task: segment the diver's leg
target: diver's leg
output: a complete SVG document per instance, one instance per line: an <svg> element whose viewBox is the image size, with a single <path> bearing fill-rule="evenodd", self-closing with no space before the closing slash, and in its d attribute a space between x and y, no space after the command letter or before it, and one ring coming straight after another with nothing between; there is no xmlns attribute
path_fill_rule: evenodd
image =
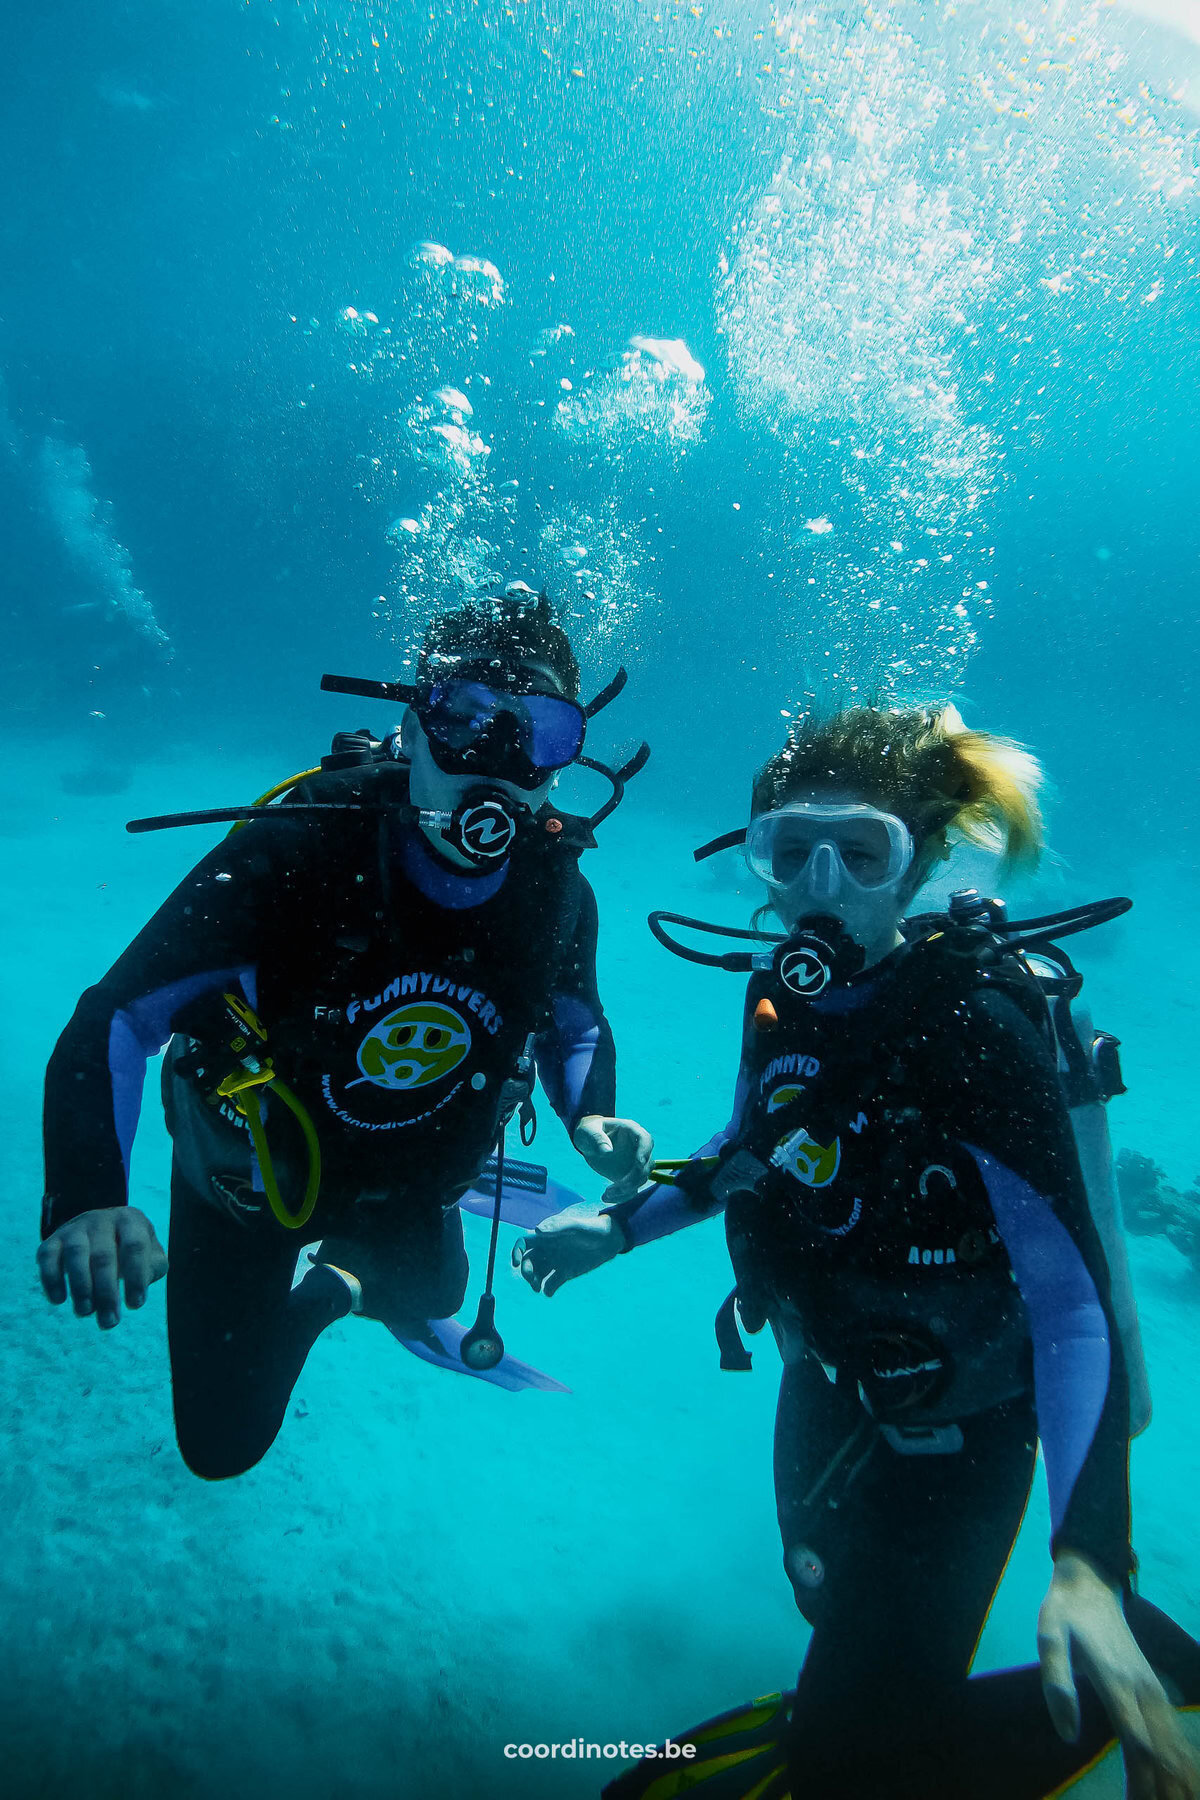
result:
<svg viewBox="0 0 1200 1800"><path fill-rule="evenodd" d="M1200 1643L1161 1610L1138 1594L1130 1592L1125 1596L1124 1609L1128 1624L1143 1653L1172 1692L1172 1701L1178 1705L1194 1706L1200 1704Z"/></svg>
<svg viewBox="0 0 1200 1800"><path fill-rule="evenodd" d="M362 1312L405 1334L419 1335L427 1321L451 1317L462 1305L467 1285L468 1269L461 1214L456 1206L406 1206L399 1196L394 1205L369 1226L322 1239L319 1258L354 1275L362 1287Z"/></svg>
<svg viewBox="0 0 1200 1800"><path fill-rule="evenodd" d="M345 1283L328 1269L313 1269L295 1290L291 1289L299 1246L274 1232L245 1228L202 1198L177 1166L173 1171L167 1290L167 1316L177 1438L183 1459L194 1473L212 1480L240 1474L261 1459L279 1431L290 1395L313 1343L322 1330L349 1311L350 1297Z"/></svg>
<svg viewBox="0 0 1200 1800"><path fill-rule="evenodd" d="M796 1789L807 1800L870 1794L876 1800L963 1794L961 1779L940 1786L942 1716L964 1684L971 1657L1022 1517L1034 1468L1035 1430L1031 1406L1022 1400L965 1423L963 1449L951 1454L899 1455L863 1425L856 1397L827 1383L818 1365L807 1363L786 1370L778 1424L776 1466L786 1554L798 1603L814 1628L793 1711L792 1758Z"/></svg>

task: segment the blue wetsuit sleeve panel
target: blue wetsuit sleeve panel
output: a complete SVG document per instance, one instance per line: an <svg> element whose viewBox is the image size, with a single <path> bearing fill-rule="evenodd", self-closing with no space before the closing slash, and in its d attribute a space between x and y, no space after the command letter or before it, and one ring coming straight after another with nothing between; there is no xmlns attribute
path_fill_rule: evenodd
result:
<svg viewBox="0 0 1200 1800"><path fill-rule="evenodd" d="M589 883L580 875L580 900L570 941L560 962L551 1003L552 1025L536 1039L535 1051L538 1075L549 1100L570 1134L581 1118L590 1115L613 1116L616 1108L616 1060L613 1036L599 996L596 968L598 921L596 901Z"/></svg>
<svg viewBox="0 0 1200 1800"><path fill-rule="evenodd" d="M258 903L269 862L265 854L264 826L258 824L218 845L181 883L100 982L83 994L51 1057L46 1078L44 1112L45 1189L42 1236L83 1211L127 1204L130 1157L139 1114L147 1062L169 1039L182 1012L207 993L237 987L252 1006L256 1004L257 936L263 910Z"/></svg>
<svg viewBox="0 0 1200 1800"><path fill-rule="evenodd" d="M966 1107L959 1114L958 1133L978 1166L1029 1317L1034 1350L1035 1400L1046 1465L1052 1516L1052 1551L1069 1548L1088 1556L1114 1583L1124 1580L1131 1566L1128 1472L1129 1418L1128 1384L1119 1332L1112 1310L1106 1261L1091 1214L1054 1058L1046 1040L1011 997L997 993L974 996L962 1016L966 1039L958 1074L965 1083Z"/></svg>
<svg viewBox="0 0 1200 1800"><path fill-rule="evenodd" d="M697 1179L689 1182L685 1174L678 1183L649 1184L630 1200L604 1210L616 1214L624 1232L627 1250L635 1249L720 1213L722 1204L714 1200L697 1167ZM744 1013L742 1053L729 1122L693 1153L690 1160L698 1165L702 1159L716 1156L739 1135L752 1082L749 1060L750 1035L753 1029L748 997Z"/></svg>

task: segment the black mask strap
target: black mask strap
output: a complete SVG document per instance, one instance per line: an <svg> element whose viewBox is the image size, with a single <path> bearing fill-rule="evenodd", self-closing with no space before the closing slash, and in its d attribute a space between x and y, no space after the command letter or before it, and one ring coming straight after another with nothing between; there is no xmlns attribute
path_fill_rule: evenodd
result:
<svg viewBox="0 0 1200 1800"><path fill-rule="evenodd" d="M627 684L628 674L624 667L620 667L610 681L587 705L582 708L585 718L591 719L615 700Z"/></svg>
<svg viewBox="0 0 1200 1800"><path fill-rule="evenodd" d="M694 861L699 862L720 851L745 844L747 833L745 827L722 834L693 851Z"/></svg>
<svg viewBox="0 0 1200 1800"><path fill-rule="evenodd" d="M399 704L411 704L417 697L417 688L409 684L371 680L360 678L323 674L320 685L324 692L354 695Z"/></svg>

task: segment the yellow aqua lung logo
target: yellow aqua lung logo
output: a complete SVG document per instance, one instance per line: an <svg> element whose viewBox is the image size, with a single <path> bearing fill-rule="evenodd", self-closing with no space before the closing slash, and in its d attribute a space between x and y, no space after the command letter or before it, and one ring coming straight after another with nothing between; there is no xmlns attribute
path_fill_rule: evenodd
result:
<svg viewBox="0 0 1200 1800"><path fill-rule="evenodd" d="M772 1164L790 1175L803 1185L813 1188L822 1188L833 1182L840 1168L840 1136L827 1145L820 1145L802 1126L779 1142L771 1158Z"/></svg>
<svg viewBox="0 0 1200 1800"><path fill-rule="evenodd" d="M801 1096L805 1091L805 1084L785 1084L772 1091L768 1099L766 1110L769 1115L782 1109Z"/></svg>
<svg viewBox="0 0 1200 1800"><path fill-rule="evenodd" d="M364 1076L374 1084L397 1092L427 1087L445 1078L463 1061L471 1047L471 1033L464 1019L453 1009L429 1000L402 1006L379 1021L359 1046L357 1059Z"/></svg>

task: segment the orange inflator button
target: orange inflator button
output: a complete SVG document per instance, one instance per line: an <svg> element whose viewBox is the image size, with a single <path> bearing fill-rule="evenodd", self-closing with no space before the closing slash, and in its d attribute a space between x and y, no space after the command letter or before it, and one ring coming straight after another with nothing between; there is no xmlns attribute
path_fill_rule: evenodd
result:
<svg viewBox="0 0 1200 1800"><path fill-rule="evenodd" d="M779 1022L777 1013L770 999L764 996L757 1004L754 1015L754 1024L756 1029L762 1031L777 1030Z"/></svg>

